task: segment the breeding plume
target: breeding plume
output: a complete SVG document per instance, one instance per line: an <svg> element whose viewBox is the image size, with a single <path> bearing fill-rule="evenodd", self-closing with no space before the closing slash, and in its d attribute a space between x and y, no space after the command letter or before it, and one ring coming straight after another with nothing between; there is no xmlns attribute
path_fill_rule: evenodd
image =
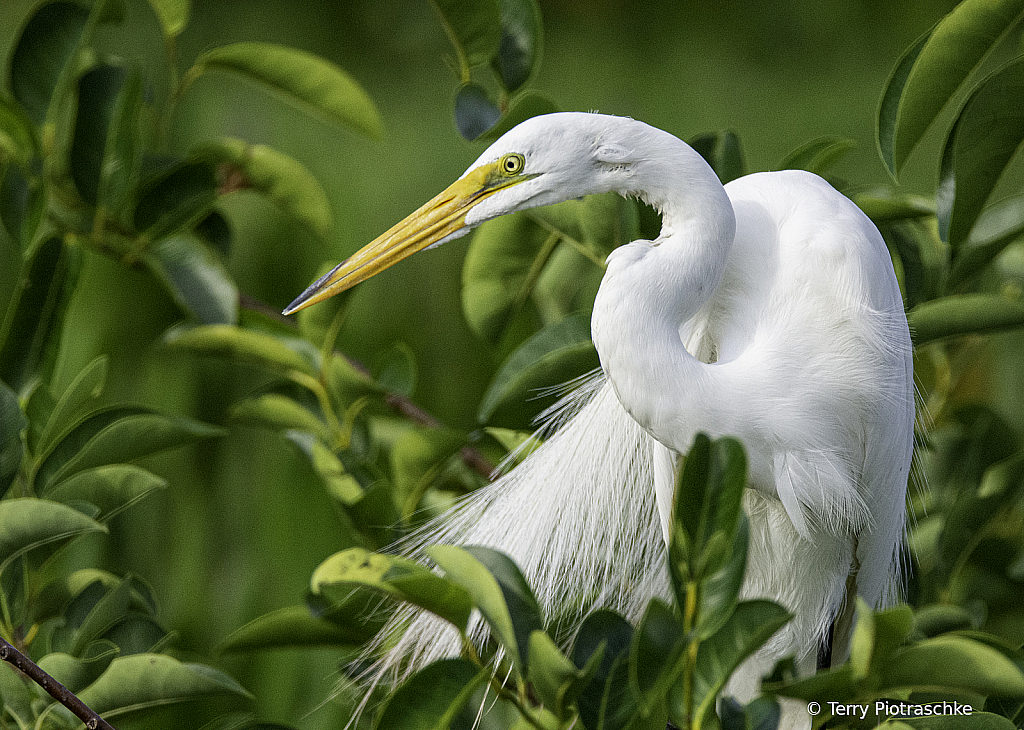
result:
<svg viewBox="0 0 1024 730"><path fill-rule="evenodd" d="M910 335L892 262L879 232L853 203L815 175L800 170L752 174L723 186L701 156L675 136L631 119L585 113L559 113L532 118L502 136L448 189L308 288L286 311L290 313L342 291L421 249L444 243L499 215L609 191L641 199L662 213L662 229L655 241L637 240L612 251L592 312L592 335L603 371L565 400L545 444L503 477L476 493L417 539L490 545L507 553L520 565L550 617L606 605L636 621L651 596L669 596L663 547L679 455L685 454L697 432L741 438L749 456L749 482L744 505L750 521L750 549L743 596L773 599L789 609L795 618L741 667L726 690L746 702L778 658L793 654L804 672L814 672L817 651L855 590L870 606L884 606L898 594L906 488L913 447L914 399ZM381 666L384 673L398 666L401 655L422 663L459 649L427 618L418 618ZM843 636L838 636L833 657L845 658ZM596 597L588 607L577 604L583 595Z"/></svg>

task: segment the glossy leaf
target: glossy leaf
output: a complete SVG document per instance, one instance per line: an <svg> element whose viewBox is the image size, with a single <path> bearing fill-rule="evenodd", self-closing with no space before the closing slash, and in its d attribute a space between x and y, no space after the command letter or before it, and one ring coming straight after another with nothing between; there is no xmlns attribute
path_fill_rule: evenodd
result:
<svg viewBox="0 0 1024 730"><path fill-rule="evenodd" d="M107 522L114 516L147 496L153 491L167 487L167 481L140 467L128 464L112 464L82 471L62 481L53 488L45 491L43 496L51 500L74 506L78 501L94 505L100 509L100 521Z"/></svg>
<svg viewBox="0 0 1024 730"><path fill-rule="evenodd" d="M232 421L236 423L273 429L278 431L295 430L308 432L322 439L327 438L328 428L321 418L295 400L283 395L270 393L240 401L232 407L231 414Z"/></svg>
<svg viewBox="0 0 1024 730"><path fill-rule="evenodd" d="M100 411L89 417L66 435L43 460L36 474L36 488L46 489L76 473L99 466L129 462L168 449L223 435L223 429L186 418L151 412L141 408L123 407Z"/></svg>
<svg viewBox="0 0 1024 730"><path fill-rule="evenodd" d="M463 79L468 78L470 67L491 61L499 47L501 31L499 5L498 0L484 0L469 3L458 0L431 0L439 13L446 31L455 49L458 59L460 74Z"/></svg>
<svg viewBox="0 0 1024 730"><path fill-rule="evenodd" d="M70 152L70 171L79 193L86 202L93 206L97 206L101 176L107 151L108 139L119 96L128 74L123 68L107 65L100 65L86 72L78 81L78 108L75 117L74 135Z"/></svg>
<svg viewBox="0 0 1024 730"><path fill-rule="evenodd" d="M579 696L578 705L580 720L585 730L618 730L625 727L636 712L636 699L629 683L629 665L630 647L634 633L632 626L619 615L607 610L599 610L589 615L582 624L573 645L572 660L580 668L589 666L594 657L600 657L593 679L583 687Z"/></svg>
<svg viewBox="0 0 1024 730"><path fill-rule="evenodd" d="M147 0L152 8L158 19L165 38L171 39L176 37L187 27L190 11L190 0Z"/></svg>
<svg viewBox="0 0 1024 730"><path fill-rule="evenodd" d="M481 400L477 416L479 423L499 424L504 427L525 430L533 423L535 416L556 399L552 389L599 367L599 359L590 338L590 316L583 313L568 317L539 331L516 349L504 362L492 380Z"/></svg>
<svg viewBox="0 0 1024 730"><path fill-rule="evenodd" d="M171 167L146 184L140 193L133 215L133 226L151 240L155 240L195 223L209 214L216 199L217 189L216 171L213 164L207 161L186 161Z"/></svg>
<svg viewBox="0 0 1024 730"><path fill-rule="evenodd" d="M533 631L530 637L529 644L528 665L530 669L530 682L544 706L560 719L571 719L574 713L571 708L584 686L590 681L600 662L603 655L603 650L594 653L583 668L579 668L567 657L561 651L545 631Z"/></svg>
<svg viewBox="0 0 1024 730"><path fill-rule="evenodd" d="M94 590L98 600L82 601L80 605L88 610L77 624L68 614L73 613L70 609L65 612L69 627L74 629L68 652L75 656L82 656L89 645L103 638L115 625L124 620L128 613L132 602L132 582L125 578L108 590Z"/></svg>
<svg viewBox="0 0 1024 730"><path fill-rule="evenodd" d="M354 586L362 587L423 608L450 622L461 631L465 632L472 606L469 595L464 588L413 561L395 556L373 553L361 548L351 548L335 554L319 565L311 577L311 589L315 594L333 590L330 586L337 586L342 591L350 591Z"/></svg>
<svg viewBox="0 0 1024 730"><path fill-rule="evenodd" d="M106 531L102 525L73 508L51 501L27 497L21 497L0 501L0 573L15 558L39 546L65 541L88 532Z"/></svg>
<svg viewBox="0 0 1024 730"><path fill-rule="evenodd" d="M377 384L383 391L409 397L414 393L417 375L416 369L415 356L411 348L404 343L399 342L394 344L385 354L375 369Z"/></svg>
<svg viewBox="0 0 1024 730"><path fill-rule="evenodd" d="M11 161L21 166L26 166L37 149L36 135L31 122L22 108L4 95L0 95L0 160Z"/></svg>
<svg viewBox="0 0 1024 730"><path fill-rule="evenodd" d="M946 282L947 291L952 291L977 275L981 274L992 261L1010 245L1024 238L1024 198L1015 196L985 209L979 217L967 240L957 248Z"/></svg>
<svg viewBox="0 0 1024 730"><path fill-rule="evenodd" d="M199 56L191 74L198 75L212 69L233 72L283 95L286 99L331 121L350 128L372 138L378 138L382 135L383 127L378 113L372 101L354 79L344 71L321 57L296 49L269 43L247 42L233 44L213 49Z"/></svg>
<svg viewBox="0 0 1024 730"><path fill-rule="evenodd" d="M716 699L735 669L748 657L768 641L775 632L789 621L790 615L783 607L764 599L740 602L727 622L711 637L701 642L698 651L694 681L695 715L703 719L702 726L715 710Z"/></svg>
<svg viewBox="0 0 1024 730"><path fill-rule="evenodd" d="M731 615L737 603L745 572L748 552L749 530L749 523L745 514L741 512L726 562L709 573L702 582L698 594L699 609L697 622L694 628L699 638L704 639L718 631Z"/></svg>
<svg viewBox="0 0 1024 730"><path fill-rule="evenodd" d="M44 122L51 100L65 66L72 57L85 30L90 13L82 6L69 2L56 2L42 7L32 16L23 30L11 59L11 86L14 96L35 124L40 126Z"/></svg>
<svg viewBox="0 0 1024 730"><path fill-rule="evenodd" d="M0 380L0 498L6 493L19 472L25 453L25 446L21 432L28 426L28 422L21 410L17 394Z"/></svg>
<svg viewBox="0 0 1024 730"><path fill-rule="evenodd" d="M631 684L638 693L640 709L647 715L661 709L664 713L664 705L669 689L682 674L684 655L688 648L691 640L680 621L668 605L654 598L647 606L646 610L637 627L633 639L629 664Z"/></svg>
<svg viewBox="0 0 1024 730"><path fill-rule="evenodd" d="M480 561L475 553L479 553L483 548L476 548L474 553L467 549L450 545L435 545L425 549L427 554L444 572L446 577L466 590L472 598L473 605L478 609L513 664L521 673L525 673L524 661L528 658L528 641L531 632L542 628L535 600L529 590L515 566L502 566L502 576L493 574L490 566Z"/></svg>
<svg viewBox="0 0 1024 730"><path fill-rule="evenodd" d="M474 725L479 707L468 705L472 695L486 680L491 670L487 668L480 668L465 659L443 659L427 666L406 680L389 698L374 726L376 730L470 730Z"/></svg>
<svg viewBox="0 0 1024 730"><path fill-rule="evenodd" d="M515 96L497 124L496 124L478 139L482 141L493 141L523 121L535 116L557 112L559 108L553 99L544 93L533 90L525 90Z"/></svg>
<svg viewBox="0 0 1024 730"><path fill-rule="evenodd" d="M456 127L461 135L468 140L475 140L483 135L496 124L501 116L501 112L495 103L491 101L485 89L480 85L472 83L461 86L456 95L454 107L454 114Z"/></svg>
<svg viewBox="0 0 1024 730"><path fill-rule="evenodd" d="M64 244L58 237L51 237L39 245L27 266L23 268L18 290L18 300L9 305L0 335L0 378L16 391L21 392L38 377L44 377L52 364L69 301L77 281L81 264L81 252L77 247Z"/></svg>
<svg viewBox="0 0 1024 730"><path fill-rule="evenodd" d="M891 661L893 653L903 644L909 635L913 625L913 611L907 606L900 606L884 611L875 612L862 600L857 598L857 621L851 637L849 665L855 678L860 681L877 675L879 671Z"/></svg>
<svg viewBox="0 0 1024 730"><path fill-rule="evenodd" d="M238 138L225 138L202 146L200 156L213 158L224 166L220 174L229 180L229 192L235 189L251 189L264 196L281 210L297 219L320 236L325 236L332 225L332 212L327 196L320 184L308 169L296 160L266 145L256 144L252 145Z"/></svg>
<svg viewBox="0 0 1024 730"><path fill-rule="evenodd" d="M1024 95L1024 59L1007 64L982 81L964 105L947 139L942 155L939 186L936 196L940 235L954 247L965 241L997 183L1024 141L1024 111L1013 103Z"/></svg>
<svg viewBox="0 0 1024 730"><path fill-rule="evenodd" d="M347 507L354 505L364 496L363 489L353 475L349 474L339 456L321 439L305 431L287 431L284 436L296 446L322 481L328 493Z"/></svg>
<svg viewBox="0 0 1024 730"><path fill-rule="evenodd" d="M920 304L908 313L908 320L915 345L919 346L942 338L967 334L977 334L1024 326L1024 304L989 294L965 294L949 296Z"/></svg>
<svg viewBox="0 0 1024 730"><path fill-rule="evenodd" d="M143 259L150 270L163 284L178 305L193 319L203 324L235 324L238 318L238 291L226 267L217 255L191 233L180 233L168 236L151 245L143 255Z"/></svg>
<svg viewBox="0 0 1024 730"><path fill-rule="evenodd" d="M1024 675L1016 665L997 650L978 642L960 636L944 635L922 641L898 651L882 666L881 677L883 688L889 690L916 687L971 691L983 695L994 695L1018 697L1024 696Z"/></svg>
<svg viewBox="0 0 1024 730"><path fill-rule="evenodd" d="M821 175L830 168L841 158L856 146L856 141L845 138L828 136L814 139L802 145L788 155L776 168L782 170L788 169L805 170Z"/></svg>
<svg viewBox="0 0 1024 730"><path fill-rule="evenodd" d="M207 356L218 357L284 374L294 371L315 377L318 366L316 353L305 341L276 337L259 331L226 325L208 325L194 328L178 328L170 331L164 341L172 347Z"/></svg>
<svg viewBox="0 0 1024 730"><path fill-rule="evenodd" d="M540 8L537 0L500 0L500 14L501 36L494 62L503 86L509 91L515 92L526 83L539 65L543 26Z"/></svg>
<svg viewBox="0 0 1024 730"><path fill-rule="evenodd" d="M356 647L373 635L357 624L340 624L312 614L307 606L289 606L259 617L232 632L218 647L219 652L237 652L280 648L317 647Z"/></svg>
<svg viewBox="0 0 1024 730"><path fill-rule="evenodd" d="M714 170L723 184L727 183L746 174L745 163L739 139L735 133L730 131L703 134L688 140L689 145L702 156Z"/></svg>
<svg viewBox="0 0 1024 730"><path fill-rule="evenodd" d="M31 249L37 231L41 222L46 203L45 180L39 175L33 174L19 164L11 164L4 166L0 164L0 221L10 238L18 247L21 254Z"/></svg>
<svg viewBox="0 0 1024 730"><path fill-rule="evenodd" d="M99 397L105 385L109 364L109 357L102 355L88 363L68 386L58 400L49 415L36 445L36 450L40 453L46 453L52 447L54 439L70 429L87 405Z"/></svg>
<svg viewBox="0 0 1024 730"><path fill-rule="evenodd" d="M50 652L39 660L38 666L72 692L79 692L98 678L109 666L119 653L117 647L108 642L97 642L88 648L81 658L61 652Z"/></svg>
<svg viewBox="0 0 1024 730"><path fill-rule="evenodd" d="M885 191L872 191L853 195L852 199L871 220L877 224L909 219L914 220L926 218L935 214L934 202L921 196L911 195L898 195Z"/></svg>
<svg viewBox="0 0 1024 730"><path fill-rule="evenodd" d="M903 54L887 83L878 114L878 139L881 155L892 174L896 175L911 152L957 90L1003 38L1024 18L1024 2L1020 0L965 0Z"/></svg>
<svg viewBox="0 0 1024 730"><path fill-rule="evenodd" d="M133 719L145 717L147 713L170 704L187 702L215 695L231 695L248 699L249 693L229 676L211 667L198 664L186 664L163 654L138 654L116 658L100 678L81 692L78 697L91 708L106 718L115 718L130 713Z"/></svg>
<svg viewBox="0 0 1024 730"><path fill-rule="evenodd" d="M106 136L99 174L96 204L103 207L109 214L120 218L126 211L128 200L134 188L141 165L142 132L140 126L143 101L142 79L139 72L133 69L128 74L116 99ZM72 169L73 173L76 151L73 146L72 151Z"/></svg>
<svg viewBox="0 0 1024 730"><path fill-rule="evenodd" d="M466 443L466 435L447 429L410 429L397 440L391 452L392 472L395 488L394 497L404 520L412 520L419 509L423 496L434 483L447 463Z"/></svg>

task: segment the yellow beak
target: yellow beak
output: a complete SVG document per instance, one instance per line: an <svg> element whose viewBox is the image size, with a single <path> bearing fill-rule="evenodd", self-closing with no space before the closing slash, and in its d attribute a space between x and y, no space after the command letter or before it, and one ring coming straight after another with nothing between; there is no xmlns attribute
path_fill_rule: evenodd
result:
<svg viewBox="0 0 1024 730"><path fill-rule="evenodd" d="M284 310L285 315L291 314L344 291L423 249L464 228L466 216L473 207L500 190L534 176L528 175L509 176L502 174L499 163L495 162L475 168L427 203L376 239L361 249L311 285Z"/></svg>

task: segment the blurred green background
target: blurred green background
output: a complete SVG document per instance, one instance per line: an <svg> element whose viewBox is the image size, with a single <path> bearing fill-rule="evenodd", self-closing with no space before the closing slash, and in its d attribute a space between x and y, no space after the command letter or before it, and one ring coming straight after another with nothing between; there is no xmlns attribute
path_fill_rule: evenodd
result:
<svg viewBox="0 0 1024 730"><path fill-rule="evenodd" d="M859 144L833 171L855 187L890 183L873 141L877 101L898 54L956 4L950 0L783 0L775 3L541 0L545 32L543 64L531 87L549 94L561 108L634 116L683 137L728 128L740 135L750 170L769 169L797 146L822 134L849 137ZM379 106L387 134L377 143L311 117L233 76L209 73L188 91L178 112L171 148L181 153L203 140L229 135L273 146L306 164L328 191L336 222L326 241L279 214L254 195L232 195L222 207L235 232L230 268L242 291L280 310L305 288L325 262L337 262L420 205L461 173L485 147L462 140L453 125L452 102L457 82L446 33L428 0L317 1L313 0L195 0L189 25L178 41L180 70L205 50L237 40L269 41L311 51L335 62L354 76ZM273 608L300 602L313 567L351 542L344 524L310 470L276 435L235 427L228 438L161 457L152 468L171 479L171 489L145 501L92 546L116 571L136 573L154 586L167 625L177 631L182 650L204 658L230 631ZM58 389L99 353L113 357L108 400L139 402L220 424L230 403L259 386L254 372L228 364L195 359L160 348L160 337L181 314L149 276L87 252L86 269L70 314L56 385ZM414 400L447 424L471 429L477 404L495 365L494 355L463 325L459 293L465 239L400 265L359 287L339 343L344 352L372 366L398 340L412 346L419 374ZM337 656L323 650L212 658L258 696L263 718L308 727L328 727L333 708L321 705L337 676ZM144 4L132 4L124 31L100 31L110 53L156 59L162 52L159 29ZM933 129L900 177L901 190L932 194L941 132ZM35 0L4 0L0 14L0 48L5 59ZM1018 363L1002 358L1004 373L985 374L1012 389ZM0 291L7 302L13 274L7 260L0 262Z"/></svg>

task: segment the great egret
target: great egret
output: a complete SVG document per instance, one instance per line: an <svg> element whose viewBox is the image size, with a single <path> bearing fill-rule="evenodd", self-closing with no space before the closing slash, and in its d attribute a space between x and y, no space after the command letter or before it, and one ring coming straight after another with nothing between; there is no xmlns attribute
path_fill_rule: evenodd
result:
<svg viewBox="0 0 1024 730"><path fill-rule="evenodd" d="M501 137L449 188L313 284L286 309L288 314L344 290L419 250L447 242L500 215L607 191L640 198L662 212L662 230L655 241L635 241L612 251L593 309L592 335L604 373L568 397L556 433L519 466L463 503L449 519L430 528L420 539L494 545L516 559L548 612L566 611L568 601L585 594L635 620L652 595L666 596L663 529L668 524L676 464L698 431L739 437L747 448L750 470L745 503L752 534L743 596L770 598L789 608L795 618L737 672L726 691L745 701L757 694L760 679L782 655L795 655L799 667L813 672L818 649L839 613L852 604L849 585L872 607L890 603L899 592L906 489L913 448L914 399L911 338L892 262L878 230L852 202L812 173L793 171L753 174L723 185L700 155L678 138L636 120L589 113L560 113L530 118ZM420 664L459 649L452 639L439 639L438 625L420 617L381 666L394 671L403 659ZM841 636L834 656L846 656Z"/></svg>

